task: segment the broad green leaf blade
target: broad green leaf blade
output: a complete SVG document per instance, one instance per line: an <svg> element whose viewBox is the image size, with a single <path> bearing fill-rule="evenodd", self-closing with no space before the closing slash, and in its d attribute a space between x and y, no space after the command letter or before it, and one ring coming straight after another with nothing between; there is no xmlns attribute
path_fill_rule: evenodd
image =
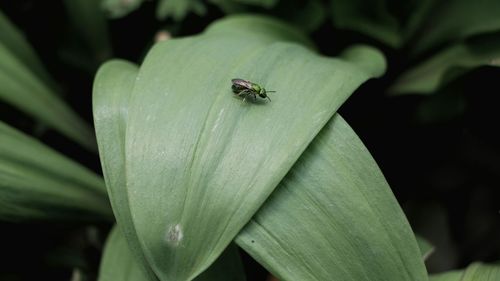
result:
<svg viewBox="0 0 500 281"><path fill-rule="evenodd" d="M311 49L315 49L315 47L311 41L303 32L298 29L294 28L287 24L269 17L258 15L237 15L235 16L229 16L215 22L208 26L205 32L206 35L217 36L245 36L250 42L254 39L264 43L270 43L275 42L278 37L280 41L289 41L301 44Z"/></svg>
<svg viewBox="0 0 500 281"><path fill-rule="evenodd" d="M330 9L333 22L335 27L342 29L357 31L372 37L392 47L398 47L402 44L403 40L397 20L389 11L387 1L383 0L374 0L370 1L362 0L330 0L331 5Z"/></svg>
<svg viewBox="0 0 500 281"><path fill-rule="evenodd" d="M427 280L426 270L413 233L405 217L381 172L365 147L345 121L337 114L315 138L274 192L259 211L239 234L236 241L239 245L281 280L350 280L354 281L369 280Z"/></svg>
<svg viewBox="0 0 500 281"><path fill-rule="evenodd" d="M111 231L107 239L102 258L99 271L98 281L149 281L148 277L142 270L136 261L130 250L125 237L116 225Z"/></svg>
<svg viewBox="0 0 500 281"><path fill-rule="evenodd" d="M51 220L58 219L81 220L85 219L112 220L113 218L102 179L89 170L36 140L0 122L0 219L15 220L30 219L46 219Z"/></svg>
<svg viewBox="0 0 500 281"><path fill-rule="evenodd" d="M412 47L414 53L416 54L448 42L459 41L473 35L500 31L500 1L494 0L483 0L478 2L467 0L453 0L451 1L434 1L429 13L418 32L419 36L414 40L415 44Z"/></svg>
<svg viewBox="0 0 500 281"><path fill-rule="evenodd" d="M420 236L417 235L416 237L417 243L421 253L422 257L424 261L434 252L435 248L431 243L424 238Z"/></svg>
<svg viewBox="0 0 500 281"><path fill-rule="evenodd" d="M418 65L402 74L396 81L389 91L394 94L409 94L413 93L422 94L431 94L457 77L474 68L485 65L496 66L500 66L500 33L494 33L494 34L482 36L468 41L456 44L442 51L431 58Z"/></svg>
<svg viewBox="0 0 500 281"><path fill-rule="evenodd" d="M140 268L130 250L125 237L116 225L112 230L107 240L100 268L98 281L146 281L150 280ZM243 269L236 247L234 245L230 245L215 263L208 270L194 280L196 281L245 281Z"/></svg>
<svg viewBox="0 0 500 281"><path fill-rule="evenodd" d="M94 119L101 163L108 193L115 215L116 219L129 243L130 250L136 259L138 264L143 270L145 275L151 280L157 280L156 276L152 271L144 256L135 231L129 207L125 177L125 152L124 147L126 122L130 97L137 75L138 67L131 63L120 60L113 60L101 66L94 81L93 98L93 109Z"/></svg>
<svg viewBox="0 0 500 281"><path fill-rule="evenodd" d="M0 9L0 42L6 48L19 60L36 75L50 86L55 87L55 83L46 70L33 49L19 29L11 23L5 15L4 15Z"/></svg>
<svg viewBox="0 0 500 281"><path fill-rule="evenodd" d="M92 129L67 105L47 86L36 76L0 42L0 99L26 113L53 128L84 147L92 151L96 151L95 137Z"/></svg>
<svg viewBox="0 0 500 281"><path fill-rule="evenodd" d="M298 44L279 41L288 39L288 32L283 38L273 25L256 17L253 23L235 33L229 28L227 33L218 32L182 39L169 40L155 45L140 68L130 101L125 144L127 188L132 219L147 259L161 280L191 280L211 264L261 205L314 137L349 95L364 81L383 72L384 66L380 53L366 47L358 47L348 59L328 58L316 54ZM270 94L272 102L257 101L244 103L231 92L231 78L246 78L276 92ZM362 62L361 58L368 58L374 63L367 69L360 68L368 63ZM219 24L231 26L232 20L226 20ZM259 35L254 29L263 31Z"/></svg>
<svg viewBox="0 0 500 281"><path fill-rule="evenodd" d="M479 263L474 263L468 266L463 275L461 281L495 281L500 280L500 264L485 264L477 262Z"/></svg>
<svg viewBox="0 0 500 281"><path fill-rule="evenodd" d="M430 281L495 281L500 280L500 264L485 264L477 262L470 265L464 270L458 271L454 271L433 275L431 276Z"/></svg>
<svg viewBox="0 0 500 281"><path fill-rule="evenodd" d="M205 4L200 0L159 0L158 7L157 5L156 15L158 19L164 19L168 17L172 17L175 21L179 21L183 19L189 12L193 12L196 14L201 15L205 14L206 10Z"/></svg>
<svg viewBox="0 0 500 281"><path fill-rule="evenodd" d="M98 63L103 61L111 56L111 45L108 32L106 18L104 11L101 8L101 0L63 0L69 15L69 18L93 56L93 60Z"/></svg>
<svg viewBox="0 0 500 281"><path fill-rule="evenodd" d="M101 7L108 13L109 17L114 18L119 18L125 16L131 12L137 9L142 4L144 0L130 0L126 1L120 0L103 0L101 3Z"/></svg>

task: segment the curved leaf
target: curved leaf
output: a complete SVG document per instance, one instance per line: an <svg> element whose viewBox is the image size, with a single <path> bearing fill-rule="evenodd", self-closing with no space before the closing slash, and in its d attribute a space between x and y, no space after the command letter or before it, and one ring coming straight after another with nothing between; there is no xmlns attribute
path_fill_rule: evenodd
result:
<svg viewBox="0 0 500 281"><path fill-rule="evenodd" d="M257 40L258 42L265 43L270 43L275 42L279 39L281 41L289 41L299 43L311 49L315 49L314 45L304 33L297 29L293 28L289 25L266 16L258 15L239 15L226 17L211 24L205 31L205 35L226 37L228 36L239 37L243 36L249 41ZM374 64L378 66L378 62Z"/></svg>
<svg viewBox="0 0 500 281"><path fill-rule="evenodd" d="M398 280L427 280L427 274L415 238L407 221L382 174L366 149L353 131L339 115L335 115L312 142L264 205L237 237L236 242L281 280Z"/></svg>
<svg viewBox="0 0 500 281"><path fill-rule="evenodd" d="M33 49L20 30L10 22L0 9L0 42L19 60L30 70L47 84L55 88L55 83L45 68Z"/></svg>
<svg viewBox="0 0 500 281"><path fill-rule="evenodd" d="M464 270L458 271L454 271L433 275L431 276L430 281L493 281L500 280L500 264L485 264L477 262L470 265Z"/></svg>
<svg viewBox="0 0 500 281"><path fill-rule="evenodd" d="M270 20L253 19L252 23L234 32L232 28L222 28L239 22L240 16L220 22L201 36L166 41L155 45L147 56L138 73L130 101L125 136L125 157L126 183L131 214L140 244L149 263L160 279L171 280L191 280L211 264L261 205L314 137L348 96L365 80L382 73L385 65L380 53L366 47L357 47L355 51L347 52L347 59L324 58L297 44L284 42L293 32L282 32L274 27L284 24L269 24ZM272 102L243 102L232 94L230 80L236 77L249 79L277 92L271 95Z"/></svg>
<svg viewBox="0 0 500 281"><path fill-rule="evenodd" d="M371 1L359 0L355 1L349 0L330 0L331 5L330 9L334 26L341 29L354 30L373 37L392 47L399 47L402 43L402 38L397 20L389 11L387 1L383 0L375 0Z"/></svg>
<svg viewBox="0 0 500 281"><path fill-rule="evenodd" d="M93 151L96 150L95 138L92 129L67 105L20 61L0 42L0 99L10 104L45 123L86 148Z"/></svg>
<svg viewBox="0 0 500 281"><path fill-rule="evenodd" d="M174 20L179 21L183 19L189 12L193 12L199 15L205 14L206 8L202 0L160 0L157 7L156 13L157 19L164 19L167 17L172 17Z"/></svg>
<svg viewBox="0 0 500 281"><path fill-rule="evenodd" d="M424 51L451 41L460 41L470 36L483 33L496 32L500 31L500 1L494 0L485 0L478 2L466 0L454 0L450 1L434 1L432 7L428 10L429 12L418 31L418 37L414 39L415 44L412 47L414 53L420 53Z"/></svg>
<svg viewBox="0 0 500 281"><path fill-rule="evenodd" d="M119 228L116 225L111 231L107 239L101 261L99 272L98 281L146 281L150 280L137 263L132 254L125 238L122 234Z"/></svg>
<svg viewBox="0 0 500 281"><path fill-rule="evenodd" d="M98 281L146 281L150 280L140 268L130 250L125 237L116 225L110 233L106 243L103 256L100 267ZM237 251L237 247L230 245L216 262L205 272L200 275L195 281L244 281L245 279L242 265Z"/></svg>
<svg viewBox="0 0 500 281"><path fill-rule="evenodd" d="M101 0L63 0L70 19L76 30L86 46L91 52L93 61L96 63L100 63L111 56L111 46L106 19L104 12L101 8Z"/></svg>
<svg viewBox="0 0 500 281"><path fill-rule="evenodd" d="M424 261L427 260L430 255L434 252L435 248L431 243L424 238L420 236L417 235L416 237L417 243L421 253L422 257Z"/></svg>
<svg viewBox="0 0 500 281"><path fill-rule="evenodd" d="M113 218L102 179L92 172L61 154L55 151L36 140L0 122L0 218L10 220L31 219L85 219L112 220Z"/></svg>
<svg viewBox="0 0 500 281"><path fill-rule="evenodd" d="M144 256L135 231L129 207L125 178L125 153L124 149L126 120L128 112L129 100L138 70L137 65L121 60L113 60L101 66L94 81L93 98L93 113L101 163L108 193L116 219L129 243L130 250L149 280L157 280L156 276L151 269Z"/></svg>
<svg viewBox="0 0 500 281"><path fill-rule="evenodd" d="M396 81L389 91L394 94L409 94L413 93L422 94L431 94L444 85L463 74L472 69L483 65L500 66L500 33L494 33L489 35L485 35L468 41L453 45L413 68L403 73Z"/></svg>

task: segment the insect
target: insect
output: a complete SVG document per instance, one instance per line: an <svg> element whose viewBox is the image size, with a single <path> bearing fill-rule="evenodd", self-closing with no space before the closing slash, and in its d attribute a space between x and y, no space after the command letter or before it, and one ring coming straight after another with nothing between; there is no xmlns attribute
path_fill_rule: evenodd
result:
<svg viewBox="0 0 500 281"><path fill-rule="evenodd" d="M266 97L270 102L271 100L267 94L267 93L272 92L276 92L274 91L268 91L263 87L257 84L247 80L241 79L232 79L232 91L238 96L242 96L243 98L243 102L249 96L253 97L254 101L256 101L257 94L261 98L265 99Z"/></svg>

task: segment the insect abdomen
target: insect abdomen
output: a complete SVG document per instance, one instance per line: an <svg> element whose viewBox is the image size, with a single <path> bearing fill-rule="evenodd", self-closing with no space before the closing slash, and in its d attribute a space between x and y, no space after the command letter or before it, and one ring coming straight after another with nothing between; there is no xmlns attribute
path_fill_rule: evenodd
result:
<svg viewBox="0 0 500 281"><path fill-rule="evenodd" d="M234 84L232 86L232 90L234 93L238 93L241 92L241 91L246 89L246 88L240 85Z"/></svg>

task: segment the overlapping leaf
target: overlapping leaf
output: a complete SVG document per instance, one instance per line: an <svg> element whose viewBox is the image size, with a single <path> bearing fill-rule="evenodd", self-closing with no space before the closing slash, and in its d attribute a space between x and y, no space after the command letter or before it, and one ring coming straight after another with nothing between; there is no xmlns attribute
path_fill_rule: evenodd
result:
<svg viewBox="0 0 500 281"><path fill-rule="evenodd" d="M281 280L368 280L427 280L426 273L422 258L413 234L386 181L369 153L352 130L340 116L336 115L316 137L264 205L237 237L237 243Z"/></svg>
<svg viewBox="0 0 500 281"><path fill-rule="evenodd" d="M418 246L422 255L422 257L424 261L434 252L435 248L431 243L424 238L420 236L416 236Z"/></svg>
<svg viewBox="0 0 500 281"><path fill-rule="evenodd" d="M459 43L454 45L442 51L431 58L405 72L401 75L390 89L393 94L407 94L411 93L424 94L431 94L448 83L453 80L474 68L485 65L494 66L500 66L500 33L494 33Z"/></svg>
<svg viewBox="0 0 500 281"><path fill-rule="evenodd" d="M173 19L178 21L183 19L189 12L193 12L199 15L203 15L206 11L206 8L203 1L197 0L160 0L158 4L156 12L157 18L164 19L168 17L172 17Z"/></svg>
<svg viewBox="0 0 500 281"><path fill-rule="evenodd" d="M500 265L496 264L473 263L464 270L458 271L454 271L433 275L431 276L430 281L493 281L500 280Z"/></svg>
<svg viewBox="0 0 500 281"><path fill-rule="evenodd" d="M9 21L0 9L0 42L6 48L19 60L26 66L36 75L46 83L55 88L55 83L48 73L33 49L19 29Z"/></svg>
<svg viewBox="0 0 500 281"><path fill-rule="evenodd" d="M69 138L75 141L90 150L95 150L96 148L94 136L91 128L68 106L59 97L54 90L55 86L52 80L46 72L30 46L16 28L7 20L3 14L0 15L0 100L9 104L30 115L39 121L57 130Z"/></svg>
<svg viewBox="0 0 500 281"><path fill-rule="evenodd" d="M129 243L130 250L136 260L138 266L142 267L143 272L149 280L157 280L156 276L152 271L144 256L135 230L130 212L125 177L125 154L124 147L126 122L130 95L139 69L134 64L123 61L116 60L104 64L99 70L94 83L93 106L94 119L99 148L101 164L109 196L115 215L116 219Z"/></svg>
<svg viewBox="0 0 500 281"><path fill-rule="evenodd" d="M99 63L110 57L111 53L111 49L105 14L101 7L101 0L65 0L64 3L73 25L84 43L89 50L92 56L92 60L96 63Z"/></svg>
<svg viewBox="0 0 500 281"><path fill-rule="evenodd" d="M417 38L413 41L416 43L412 46L413 53L419 53L444 44L447 42L457 42L471 36L475 35L500 31L500 1L492 0L485 0L477 2L466 0L441 1L432 1L432 6L419 29Z"/></svg>
<svg viewBox="0 0 500 281"><path fill-rule="evenodd" d="M107 240L106 245L101 263L98 281L149 281L148 276L144 273L130 250L125 237L116 225L112 230ZM230 245L214 264L205 272L195 279L197 281L244 281L245 279L242 265L238 254L237 249L234 245Z"/></svg>
<svg viewBox="0 0 500 281"><path fill-rule="evenodd" d="M321 57L299 45L280 41L303 40L303 35L278 22L260 17L237 17L214 24L204 35L157 44L149 53L139 70L129 103L125 139L125 165L128 202L132 219L139 243L149 264L159 278L165 280L191 280L212 263L259 207L286 173L312 139L346 98L359 84L383 70L384 62L379 53L369 48L359 47L345 54L346 59L332 59ZM271 103L245 103L234 97L230 89L230 79L236 77L245 78L260 83L268 89L277 91Z"/></svg>
<svg viewBox="0 0 500 281"><path fill-rule="evenodd" d="M82 166L34 139L0 122L0 218L9 220L36 219L56 220L61 219L80 220L84 219L105 220L112 220L112 215L106 194L104 183L100 177Z"/></svg>

